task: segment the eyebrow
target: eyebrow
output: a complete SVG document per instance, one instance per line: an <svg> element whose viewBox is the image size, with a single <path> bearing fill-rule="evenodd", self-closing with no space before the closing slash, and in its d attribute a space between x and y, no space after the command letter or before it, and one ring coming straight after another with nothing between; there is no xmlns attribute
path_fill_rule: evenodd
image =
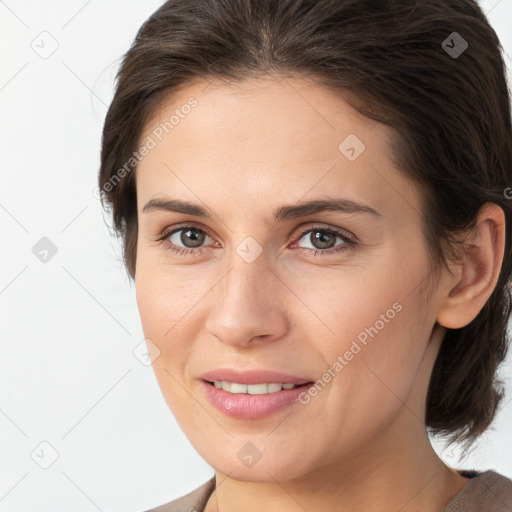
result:
<svg viewBox="0 0 512 512"><path fill-rule="evenodd" d="M360 203L344 198L332 198L324 200L322 199L313 200L296 204L289 204L281 206L274 211L274 222L282 221L301 217L327 211L347 213L360 213L369 214L376 217L383 217L378 211L366 204ZM176 199L164 198L155 198L149 200L144 206L142 210L143 213L154 211L165 211L186 214L211 220L214 216L208 209L193 203Z"/></svg>

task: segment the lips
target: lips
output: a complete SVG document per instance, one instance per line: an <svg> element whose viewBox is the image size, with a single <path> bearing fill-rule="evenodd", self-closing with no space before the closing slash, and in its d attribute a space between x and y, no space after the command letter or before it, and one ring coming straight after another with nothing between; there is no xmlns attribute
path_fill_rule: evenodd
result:
<svg viewBox="0 0 512 512"><path fill-rule="evenodd" d="M228 416L239 419L261 419L274 414L297 403L300 395L305 392L314 382L302 377L288 373L263 369L253 369L242 371L226 368L213 370L202 374L200 383L204 394L214 408ZM230 392L214 385L220 383L234 383L237 390L245 385L249 387L267 384L295 384L291 389L287 387L278 391L268 389L260 394Z"/></svg>

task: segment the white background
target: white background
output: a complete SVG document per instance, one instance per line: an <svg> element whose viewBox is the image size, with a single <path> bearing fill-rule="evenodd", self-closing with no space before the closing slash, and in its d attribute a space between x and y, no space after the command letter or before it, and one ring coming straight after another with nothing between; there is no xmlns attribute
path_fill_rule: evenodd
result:
<svg viewBox="0 0 512 512"><path fill-rule="evenodd" d="M113 80L122 54L127 50L142 23L163 1L70 0L66 1L0 0L1 64L0 68L1 150L0 225L1 229L0 320L0 511L88 511L139 512L181 496L209 479L214 472L198 455L178 427L161 394L150 366L144 366L132 353L143 339L134 290L122 266L119 242L110 235L100 203L93 195L97 180L102 123L113 94ZM510 361L502 370L508 386L507 404L469 457L458 463L456 450L447 451L437 442L436 447L450 465L461 468L494 469L512 478L512 365ZM512 0L481 2L507 53L512 55ZM50 238L58 252L45 264L31 250L42 237ZM45 49L58 44L56 52L44 60L31 48L45 36ZM50 463L54 449L59 456L47 470L39 466Z"/></svg>

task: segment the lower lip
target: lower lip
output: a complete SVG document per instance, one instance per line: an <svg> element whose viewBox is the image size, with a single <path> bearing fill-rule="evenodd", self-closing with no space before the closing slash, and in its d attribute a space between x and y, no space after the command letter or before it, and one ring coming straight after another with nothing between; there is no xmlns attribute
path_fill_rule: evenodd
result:
<svg viewBox="0 0 512 512"><path fill-rule="evenodd" d="M223 413L229 416L241 419L256 419L268 416L297 402L299 395L307 390L313 383L304 384L298 387L287 390L282 390L278 392L255 395L227 392L220 388L216 388L213 384L205 381L201 381L202 385L209 400L213 406Z"/></svg>

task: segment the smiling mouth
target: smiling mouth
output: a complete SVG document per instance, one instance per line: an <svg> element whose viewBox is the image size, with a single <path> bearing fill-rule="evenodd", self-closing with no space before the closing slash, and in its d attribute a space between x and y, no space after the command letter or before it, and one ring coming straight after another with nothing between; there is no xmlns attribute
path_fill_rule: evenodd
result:
<svg viewBox="0 0 512 512"><path fill-rule="evenodd" d="M200 380L204 392L211 405L224 414L237 419L262 419L278 412L297 403L301 395L307 392L314 383L290 376L283 376L284 382L261 382L261 377L251 377L252 383L243 383L219 380L213 380L214 376L207 377ZM295 380L298 382L286 382L286 380ZM244 380L250 380L245 374Z"/></svg>

